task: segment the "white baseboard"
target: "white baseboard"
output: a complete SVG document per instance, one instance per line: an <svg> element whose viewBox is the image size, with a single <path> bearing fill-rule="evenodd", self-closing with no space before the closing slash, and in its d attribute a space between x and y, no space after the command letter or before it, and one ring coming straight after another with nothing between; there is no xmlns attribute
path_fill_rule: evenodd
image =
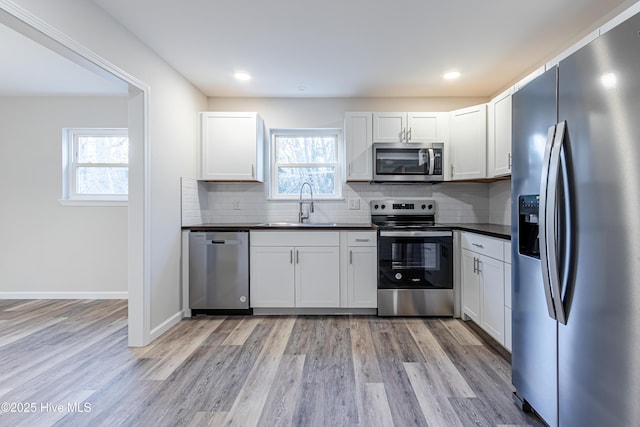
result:
<svg viewBox="0 0 640 427"><path fill-rule="evenodd" d="M183 312L179 311L161 324L155 328L151 330L150 335L150 343L154 341L155 339L159 337L182 320L183 316Z"/></svg>
<svg viewBox="0 0 640 427"><path fill-rule="evenodd" d="M128 299L128 292L0 292L0 299Z"/></svg>

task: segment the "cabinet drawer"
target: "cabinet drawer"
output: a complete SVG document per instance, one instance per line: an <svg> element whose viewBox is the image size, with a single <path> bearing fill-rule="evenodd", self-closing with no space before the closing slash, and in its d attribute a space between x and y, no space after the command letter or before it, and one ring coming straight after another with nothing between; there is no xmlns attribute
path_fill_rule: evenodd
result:
<svg viewBox="0 0 640 427"><path fill-rule="evenodd" d="M503 240L489 237L473 233L464 232L462 235L462 248L503 261L504 255Z"/></svg>
<svg viewBox="0 0 640 427"><path fill-rule="evenodd" d="M333 231L329 232L321 231L251 231L250 236L250 246L331 246L339 246L339 231Z"/></svg>
<svg viewBox="0 0 640 427"><path fill-rule="evenodd" d="M377 232L348 232L348 246L376 246L377 240Z"/></svg>

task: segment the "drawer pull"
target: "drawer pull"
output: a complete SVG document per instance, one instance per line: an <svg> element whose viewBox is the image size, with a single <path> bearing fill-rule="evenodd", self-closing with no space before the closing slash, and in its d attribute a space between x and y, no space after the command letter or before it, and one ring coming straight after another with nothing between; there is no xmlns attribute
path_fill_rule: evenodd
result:
<svg viewBox="0 0 640 427"><path fill-rule="evenodd" d="M355 241L358 242L368 242L371 240L369 239L356 238Z"/></svg>
<svg viewBox="0 0 640 427"><path fill-rule="evenodd" d="M476 243L472 243L472 245L480 248L484 248L485 247L481 244Z"/></svg>

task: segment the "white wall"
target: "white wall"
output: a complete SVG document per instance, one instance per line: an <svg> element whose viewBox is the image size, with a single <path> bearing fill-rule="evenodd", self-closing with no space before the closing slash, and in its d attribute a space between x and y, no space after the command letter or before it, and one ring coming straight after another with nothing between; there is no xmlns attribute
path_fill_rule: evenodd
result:
<svg viewBox="0 0 640 427"><path fill-rule="evenodd" d="M400 111L447 111L488 102L488 98L472 97L423 97L387 98L224 98L210 97L208 103L209 111L255 111L260 113L264 120L267 128L302 128L343 127L344 113L348 111Z"/></svg>
<svg viewBox="0 0 640 427"><path fill-rule="evenodd" d="M490 184L489 190L490 206L490 216L489 221L492 223L506 225L511 225L511 179L500 181Z"/></svg>
<svg viewBox="0 0 640 427"><path fill-rule="evenodd" d="M154 337L181 318L180 267L180 208L180 176L195 176L197 125L197 112L207 109L207 98L158 56L93 3L81 0L16 0L16 4L146 84L150 87L148 102L150 158L150 204L147 208L150 213L150 255L151 309L150 318L151 336Z"/></svg>
<svg viewBox="0 0 640 427"><path fill-rule="evenodd" d="M127 127L128 102L126 97L0 97L0 140L3 144L0 159L0 191L3 201L0 213L0 297L51 297L55 296L80 297L127 297L127 207L79 207L63 206L57 201L61 197L62 177L62 127Z"/></svg>

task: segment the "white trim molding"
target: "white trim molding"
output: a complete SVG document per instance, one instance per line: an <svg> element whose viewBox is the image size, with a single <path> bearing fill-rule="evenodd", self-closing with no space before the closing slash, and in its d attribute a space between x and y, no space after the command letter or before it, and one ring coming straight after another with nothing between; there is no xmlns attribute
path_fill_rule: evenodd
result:
<svg viewBox="0 0 640 427"><path fill-rule="evenodd" d="M183 316L183 312L179 311L152 330L150 336L152 341L159 337L174 326L178 324L182 320Z"/></svg>
<svg viewBox="0 0 640 427"><path fill-rule="evenodd" d="M0 292L0 299L5 299L9 300L14 299L40 299L44 300L51 299L78 299L83 300L92 299L100 300L121 299L128 300L128 292L79 292L61 291L59 292Z"/></svg>

